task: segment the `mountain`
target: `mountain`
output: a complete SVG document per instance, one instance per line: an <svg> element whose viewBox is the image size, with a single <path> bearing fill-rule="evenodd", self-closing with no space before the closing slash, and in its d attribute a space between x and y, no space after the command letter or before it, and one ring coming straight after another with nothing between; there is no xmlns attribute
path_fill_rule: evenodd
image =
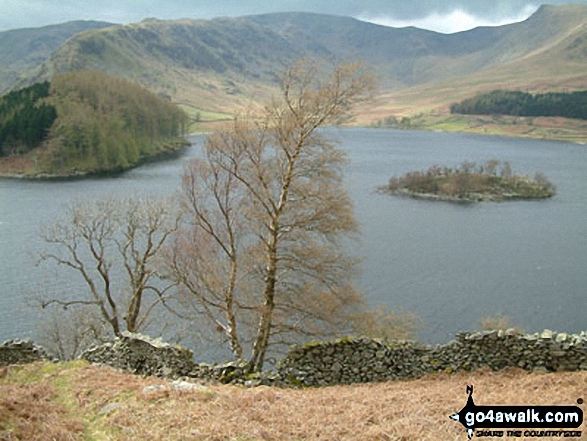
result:
<svg viewBox="0 0 587 441"><path fill-rule="evenodd" d="M19 81L22 74L38 66L48 60L51 54L56 50L70 37L85 30L102 28L112 25L108 23L93 21L75 21L66 23L38 28L19 29L0 32L0 94L13 86Z"/></svg>
<svg viewBox="0 0 587 441"><path fill-rule="evenodd" d="M587 6L568 5L564 6L543 6L525 22L496 28L480 28L458 34L454 34L455 38L473 38L484 32L493 40L492 45L471 55L478 64L484 67L465 75L424 83L405 89L388 91L377 98L376 102L363 109L362 122L373 121L385 115L405 115L429 111L448 111L450 104L496 89L520 90L535 93L587 90Z"/></svg>
<svg viewBox="0 0 587 441"><path fill-rule="evenodd" d="M281 13L207 20L146 20L139 23L88 30L70 38L40 66L28 72L22 83L44 80L59 72L91 69L137 81L159 94L172 98L175 102L212 110L229 112L266 98L277 85L275 73L294 60L307 57L325 60L363 60L373 66L380 79L381 89L390 98L410 95L429 101L431 105L446 105L445 101L461 99L479 89L508 85L535 90L587 87L587 5L567 5L563 6L543 6L532 16L523 22L497 27L483 27L454 34L444 34L413 28L390 28L360 21L352 18L308 13Z"/></svg>

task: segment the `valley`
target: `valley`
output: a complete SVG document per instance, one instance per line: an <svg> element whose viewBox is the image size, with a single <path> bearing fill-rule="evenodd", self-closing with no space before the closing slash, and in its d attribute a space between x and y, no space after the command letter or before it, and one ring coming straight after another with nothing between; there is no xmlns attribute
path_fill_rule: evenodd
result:
<svg viewBox="0 0 587 441"><path fill-rule="evenodd" d="M8 90L48 79L59 73L82 70L97 70L109 75L137 82L163 97L200 113L200 122L209 125L211 121L224 119L267 100L277 90L279 78L275 74L299 58L318 59L328 62L361 60L376 75L379 87L372 100L358 107L355 119L346 123L352 125L371 125L390 117L419 119L421 128L459 130L515 136L531 136L584 142L586 128L581 124L535 119L529 124L518 120L525 129L513 130L509 125L482 118L472 121L450 117L448 109L452 103L495 89L520 90L533 93L584 90L587 85L587 5L565 5L561 6L543 6L526 21L497 27L483 27L453 34L445 34L414 28L389 28L351 18L311 13L278 13L206 20L167 20L149 19L125 25L90 22L74 29L71 23L35 30L35 42L45 35L71 35L68 39L49 38L52 43L40 54L34 43L13 48L9 56L8 46L16 31L0 32L0 59L5 60L0 75L0 90ZM560 125L565 126L564 135L557 132ZM197 123L193 131L202 130Z"/></svg>

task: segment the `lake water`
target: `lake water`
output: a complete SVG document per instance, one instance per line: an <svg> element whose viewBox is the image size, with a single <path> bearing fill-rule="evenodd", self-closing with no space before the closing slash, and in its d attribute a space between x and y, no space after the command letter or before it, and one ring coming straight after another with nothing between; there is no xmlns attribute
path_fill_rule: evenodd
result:
<svg viewBox="0 0 587 441"><path fill-rule="evenodd" d="M363 234L361 253L364 257L362 276L357 282L373 305L381 303L411 311L421 317L424 327L419 338L428 343L447 342L457 331L476 329L480 317L508 315L512 322L531 332L546 328L574 333L587 328L587 147L567 143L445 133L354 129L325 129L326 134L338 139L350 158L346 176ZM38 290L75 290L75 281L63 286L54 273L34 265L41 246L39 226L54 219L73 200L91 200L104 195L138 193L173 194L179 187L182 166L197 150L203 138L193 137L194 145L179 158L143 166L116 177L59 182L31 182L0 179L0 340L32 336L35 315L26 305L26 297ZM466 160L482 162L492 158L510 161L515 173L532 173L540 169L558 188L558 194L550 200L462 205L399 198L375 193L376 186L385 184L390 177L414 170L424 170L433 164L455 166Z"/></svg>

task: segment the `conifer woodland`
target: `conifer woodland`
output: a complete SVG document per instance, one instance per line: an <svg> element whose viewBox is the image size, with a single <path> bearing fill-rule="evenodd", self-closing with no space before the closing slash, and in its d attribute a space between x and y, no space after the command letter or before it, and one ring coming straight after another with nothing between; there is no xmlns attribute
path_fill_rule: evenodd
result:
<svg viewBox="0 0 587 441"><path fill-rule="evenodd" d="M37 147L46 137L57 116L55 107L41 101L49 95L50 83L42 82L20 90L11 92L0 98L0 156L6 156L25 153Z"/></svg>
<svg viewBox="0 0 587 441"><path fill-rule="evenodd" d="M522 116L554 116L587 120L587 91L568 93L549 93L533 95L529 93L518 91L495 90L488 93L481 94L452 105L450 109L451 113L480 115L487 114Z"/></svg>

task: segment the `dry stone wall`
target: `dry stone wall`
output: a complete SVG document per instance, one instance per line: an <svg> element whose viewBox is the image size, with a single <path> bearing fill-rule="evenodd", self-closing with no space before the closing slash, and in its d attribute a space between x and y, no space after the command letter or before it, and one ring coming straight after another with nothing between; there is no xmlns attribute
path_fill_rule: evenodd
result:
<svg viewBox="0 0 587 441"><path fill-rule="evenodd" d="M138 375L177 379L183 377L197 378L212 381L220 381L226 378L238 378L242 376L243 367L236 363L228 363L219 365L199 364L194 361L193 353L188 349L175 345L171 345L158 339L153 339L144 335L127 332L123 332L121 337L117 338L113 341L89 349L83 352L79 358L87 360L91 363L109 366L127 371Z"/></svg>
<svg viewBox="0 0 587 441"><path fill-rule="evenodd" d="M13 364L20 364L29 363L37 361L47 361L52 359L44 349L29 340L22 340L17 339L5 341L0 347L0 367Z"/></svg>
<svg viewBox="0 0 587 441"><path fill-rule="evenodd" d="M87 350L80 357L91 362L109 366L145 376L156 376L173 379L184 377L210 381L235 382L252 386L261 384L299 387L370 382L417 378L429 373L467 371L483 368L499 370L509 367L516 367L532 371L568 371L587 370L587 332L576 334L556 333L548 330L532 335L517 333L513 330L459 333L454 340L444 345L430 346L409 342L385 343L379 340L364 338L347 338L331 341L310 343L292 348L288 355L279 363L276 370L253 375L246 375L243 364L231 363L217 365L197 364L190 350L137 334L126 333L114 341ZM29 341L13 340L0 345L0 365L22 363L51 359L45 351Z"/></svg>
<svg viewBox="0 0 587 441"><path fill-rule="evenodd" d="M532 371L568 371L587 370L587 332L572 335L545 330L540 334L524 335L509 330L458 334L455 340L445 345L425 346L410 342L401 342L386 344L378 340L362 338L347 338L328 342L312 343L293 348L285 359L279 364L278 371L281 377L294 385L307 386L319 386L416 378L428 373L441 372L471 371L480 368L499 370L508 367L517 367Z"/></svg>
<svg viewBox="0 0 587 441"><path fill-rule="evenodd" d="M102 345L91 348L83 352L79 357L92 363L105 365L131 372L135 374L142 375L176 378L190 374L194 368L193 353L187 349L166 343L157 339L152 339L147 336L125 332L121 337Z"/></svg>

